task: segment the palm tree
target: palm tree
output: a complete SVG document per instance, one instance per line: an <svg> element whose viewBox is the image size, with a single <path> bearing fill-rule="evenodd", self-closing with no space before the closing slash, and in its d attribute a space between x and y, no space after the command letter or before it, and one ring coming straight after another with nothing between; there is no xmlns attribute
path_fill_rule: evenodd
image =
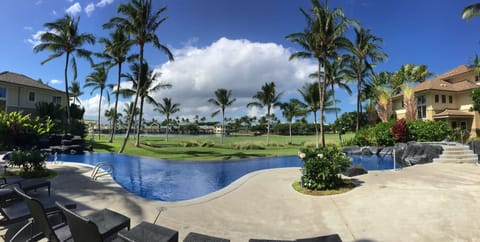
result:
<svg viewBox="0 0 480 242"><path fill-rule="evenodd" d="M327 81L326 84L330 87L332 98L333 110L335 110L335 116L338 120L338 115L335 94L335 86L346 91L351 96L352 92L347 82L347 78L348 74L344 67L346 65L346 61L348 61L348 56L341 56L331 62L326 62L325 68L327 77ZM338 132L339 140L342 141L342 132ZM309 77L317 77L318 73L314 73Z"/></svg>
<svg viewBox="0 0 480 242"><path fill-rule="evenodd" d="M314 124L316 135L316 148L320 147L319 146L319 139L320 139L317 122L317 112L319 109L320 98L319 93L318 82L313 82L315 83L308 83L302 86L302 88L298 90L303 98L304 102L305 105L309 107L309 112L313 112L314 118Z"/></svg>
<svg viewBox="0 0 480 242"><path fill-rule="evenodd" d="M121 29L117 29L110 34L110 39L104 38L100 38L99 41L101 43L105 46L104 51L97 55L104 59L109 69L116 65L118 66L117 79L116 89L115 94L115 102L113 110L113 117L116 117L118 106L118 102L120 85L122 70L122 65L125 61L129 60L129 61L136 57L135 55L127 56L127 54L134 42L128 38L127 34ZM115 132L117 119L114 119L113 121L109 143L112 143Z"/></svg>
<svg viewBox="0 0 480 242"><path fill-rule="evenodd" d="M384 41L382 39L370 33L370 30L364 28L358 24L354 24L354 29L356 38L354 43L349 46L349 50L351 53L351 60L349 64L350 73L351 77L357 80L357 100L356 131L358 132L360 128L360 115L362 111L361 101L361 97L362 93L361 91L364 84L364 78L367 71L373 72L373 67L375 63L383 61L387 58L387 55L382 51L380 46L376 43Z"/></svg>
<svg viewBox="0 0 480 242"><path fill-rule="evenodd" d="M114 17L110 19L108 23L104 24L104 28L110 28L115 27L118 29L122 29L134 39L140 50L139 55L139 69L138 74L142 73L141 69L144 62L143 58L144 56L144 48L146 43L153 43L156 48L161 50L168 56L169 60L173 61L173 55L167 47L160 43L158 37L155 33L157 29L167 18L160 16L167 8L163 7L153 13L152 0L132 0L127 4L120 4L116 11L125 17ZM119 154L123 152L129 137L131 128L133 121L133 116L131 116L129 121L125 138L119 151ZM133 106L137 106L140 85L138 84ZM140 80L140 76L138 76L136 80Z"/></svg>
<svg viewBox="0 0 480 242"><path fill-rule="evenodd" d="M113 129L113 125L117 123L115 121L122 117L123 115L120 113L115 112L114 108L112 106L112 108L105 110L104 116L106 117L109 122L111 129ZM114 116L115 115L117 116Z"/></svg>
<svg viewBox="0 0 480 242"><path fill-rule="evenodd" d="M125 119L125 124L127 124L132 117L133 120L133 124L137 123L136 122L135 118L139 113L139 109L138 107L134 107L133 102L129 102L124 104L123 113L125 113L126 114Z"/></svg>
<svg viewBox="0 0 480 242"><path fill-rule="evenodd" d="M68 77L67 73L70 60L73 68L73 79L76 80L77 76L77 71L75 54L79 57L88 59L92 63L91 57L91 52L81 48L85 43L94 44L95 42L95 38L92 34L86 33L79 33L78 25L80 20L79 17L73 18L68 14L54 22L45 23L43 26L49 30L40 36L41 43L34 47L34 52L37 53L44 50L48 50L54 52L48 58L41 62L42 65L51 60L59 57L65 54L66 58L64 70L64 76L67 105L67 123L68 127L71 127L70 102Z"/></svg>
<svg viewBox="0 0 480 242"><path fill-rule="evenodd" d="M480 3L474 3L476 4L472 4L466 7L462 10L462 14L461 15L462 19L467 19L465 20L470 21L473 17L477 16L480 12Z"/></svg>
<svg viewBox="0 0 480 242"><path fill-rule="evenodd" d="M323 6L316 0L312 0L312 8L309 13L302 9L300 10L307 20L307 28L302 32L287 35L286 38L302 47L305 51L296 52L290 56L290 60L298 58L315 58L318 63L318 74L322 69L326 71L326 64L330 59L334 59L339 55L338 51L348 46L350 42L344 35L348 25L348 21L345 17L342 9L336 8L331 11L329 9L327 0ZM325 146L325 140L323 123L324 95L326 88L327 72L324 71L323 79L318 75L319 100L320 118L320 134L322 138L322 146Z"/></svg>
<svg viewBox="0 0 480 242"><path fill-rule="evenodd" d="M262 108L265 107L267 108L267 145L269 144L270 124L271 113L271 109L280 105L279 99L283 93L276 94L276 90L274 82L266 83L261 87L262 90L257 92L252 98L258 100L247 104L247 107L251 107L254 106Z"/></svg>
<svg viewBox="0 0 480 242"><path fill-rule="evenodd" d="M168 134L170 123L170 115L180 111L180 104L178 103L172 103L172 102L171 98L163 98L163 103L158 103L156 108L154 110L166 116L167 127L166 130L166 140L168 143Z"/></svg>
<svg viewBox="0 0 480 242"><path fill-rule="evenodd" d="M290 99L289 102L280 104L280 108L282 109L282 114L287 120L289 124L289 132L290 140L289 144L292 144L292 126L293 118L299 116L303 116L306 114L306 110L304 109L308 106L303 103L297 99Z"/></svg>
<svg viewBox="0 0 480 242"><path fill-rule="evenodd" d="M403 65L393 74L391 82L392 89L393 89L395 94L399 94L402 89L404 84L406 83L410 84L415 83L420 83L426 80L426 79L433 74L427 69L429 68L425 65L419 65L407 64Z"/></svg>
<svg viewBox="0 0 480 242"><path fill-rule="evenodd" d="M95 67L95 72L91 73L90 75L86 77L86 82L83 88L87 88L91 87L92 89L90 93L92 95L94 91L98 89L100 92L100 96L98 108L98 128L99 126L98 136L100 141L101 129L100 116L101 110L101 106L103 94L104 89L106 88L107 72L107 71L103 65L99 65Z"/></svg>
<svg viewBox="0 0 480 242"><path fill-rule="evenodd" d="M83 95L85 93L80 90L80 85L78 81L74 80L73 79L71 86L69 88L69 93L70 91L72 98L73 96L73 104L75 104L75 101L78 101L78 103L81 103L79 96Z"/></svg>
<svg viewBox="0 0 480 242"><path fill-rule="evenodd" d="M160 73L154 71L150 69L148 63L144 62L143 65L135 64L131 65L130 68L133 74L124 74L123 76L133 83L132 89L120 89L120 93L127 97L130 97L134 95L140 97L140 107L136 141L135 146L139 147L140 132L142 125L142 120L144 104L145 100L150 104L157 105L156 101L150 94L157 91L161 89L170 88L171 84L160 82L155 84ZM141 71L143 73L138 73ZM137 76L139 79L137 80Z"/></svg>
<svg viewBox="0 0 480 242"><path fill-rule="evenodd" d="M232 92L233 91L222 88L218 89L214 92L215 96L215 98L209 98L208 102L213 104L219 108L219 109L211 114L212 117L216 116L217 114L221 112L222 116L222 126L221 131L222 129L221 140L222 145L223 143L223 139L225 131L224 120L225 122L225 108L232 105L236 100L235 98L231 99L231 94Z"/></svg>

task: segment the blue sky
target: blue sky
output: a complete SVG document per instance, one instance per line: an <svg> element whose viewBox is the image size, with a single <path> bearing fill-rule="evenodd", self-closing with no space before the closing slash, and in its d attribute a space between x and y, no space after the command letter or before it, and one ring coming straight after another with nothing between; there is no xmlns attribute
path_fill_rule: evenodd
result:
<svg viewBox="0 0 480 242"><path fill-rule="evenodd" d="M173 116L190 117L197 115L209 118L215 108L206 101L213 96L214 89L223 88L232 89L233 95L238 100L227 111L228 118L244 115L262 115L264 110L245 108L247 104L264 83L274 81L279 91L284 91L284 102L293 97L299 98L297 90L305 83L313 81L306 76L315 69L316 64L312 60L288 61L288 56L300 48L285 39L286 34L303 31L305 21L298 8L308 9L311 5L310 0L164 0L154 2L155 7L168 6L165 16L169 18L158 30L159 40L174 52L175 62L168 62L164 54L147 45L146 56L148 63L162 73L161 80L173 84L173 89L158 92L154 95L159 102L163 97L171 97L173 101L181 104L181 111ZM358 20L376 36L383 38L383 48L389 57L387 61L378 65L375 71L395 71L402 65L408 63L427 65L432 73L440 74L462 64L470 64L474 54L480 51L480 17L468 23L460 18L462 8L476 1L467 0L438 1L428 0L416 1L412 0L394 1L372 0L330 0L330 7L342 7L347 17ZM92 33L97 36L106 37L109 33L100 26L115 15L118 4L126 2L119 0L1 0L0 7L3 11L0 17L0 30L2 34L0 40L0 71L10 71L24 74L34 79L39 79L60 90L64 90L63 75L64 56L43 65L39 63L48 56L48 52L34 54L33 47L40 32L45 31L43 24L61 18L66 12L80 17L80 31ZM86 109L85 119L95 119L99 100L97 93L90 94L90 90L84 90L85 94L81 98L82 104ZM339 90L342 112L355 110L355 95L349 96ZM86 61L78 60L79 73L78 80L83 85L85 77L93 71ZM146 119L164 119L148 105L145 110ZM109 83L116 83L116 69L109 74ZM84 47L99 52L102 46L97 45ZM329 115L326 122L334 122L333 116ZM103 109L109 107L105 99ZM121 109L128 100L122 100Z"/></svg>

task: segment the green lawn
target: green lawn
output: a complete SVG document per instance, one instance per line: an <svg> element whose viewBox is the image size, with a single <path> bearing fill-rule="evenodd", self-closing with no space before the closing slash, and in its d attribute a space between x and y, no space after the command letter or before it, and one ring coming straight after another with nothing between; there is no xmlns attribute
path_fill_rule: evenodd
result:
<svg viewBox="0 0 480 242"><path fill-rule="evenodd" d="M151 136L142 136L140 139L140 147L134 147L135 139L131 136L124 153L128 154L175 160L222 160L246 158L291 155L296 155L299 149L305 147L315 147L315 136L294 136L292 144L289 144L290 136L271 135L268 147L266 144L266 136L238 135L225 136L223 145L220 136L172 136L166 141L165 137ZM124 137L125 136L116 136L113 143L108 143L108 137L105 135L99 140L96 134L93 147L95 152L118 152ZM326 144L338 144L339 140L338 135L334 134L326 134ZM351 133L344 136L344 138L351 138L355 134Z"/></svg>

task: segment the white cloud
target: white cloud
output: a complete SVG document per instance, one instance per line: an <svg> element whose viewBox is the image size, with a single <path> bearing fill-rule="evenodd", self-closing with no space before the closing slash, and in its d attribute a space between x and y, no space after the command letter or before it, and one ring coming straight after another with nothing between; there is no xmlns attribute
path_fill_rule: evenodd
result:
<svg viewBox="0 0 480 242"><path fill-rule="evenodd" d="M172 89L161 90L151 95L160 103L164 97L172 98L173 102L180 103L180 112L176 112L173 116L187 117L191 120L196 115L207 118L207 120L220 120L220 115L214 118L209 116L217 109L208 102L216 89L223 88L232 89L232 98L238 99L235 103L226 109L226 117L233 118L245 115L260 117L266 113L264 109L245 107L248 103L253 101L252 96L267 82L275 82L278 93L285 92L282 101L286 101L292 96L299 97L297 89L306 83L313 81L308 78L308 74L314 72L317 66L312 62L305 60L288 61L293 51L275 43L266 43L252 42L248 40L233 40L222 38L205 47L185 46L179 49L172 49L175 60L159 66L156 70L162 73L159 80L167 82L173 85ZM98 110L98 97L95 101L91 99L82 101L86 109L85 117L96 117ZM154 111L152 105L146 104L144 110L144 118L149 121L153 117L161 120L165 118ZM123 110L123 103L119 105L119 111ZM126 87L128 83L122 83L122 87ZM281 117L281 113L276 113L277 117ZM115 100L112 96L112 105ZM189 40L187 43L192 44Z"/></svg>
<svg viewBox="0 0 480 242"><path fill-rule="evenodd" d="M166 63L157 69L162 73L161 79L173 84L173 89L163 90L155 94L156 100L160 100L164 97L171 97L174 102L181 103L181 115L196 114L209 117L215 108L206 101L212 97L215 90L221 88L231 89L233 98L238 99L232 106L227 108L227 116L234 117L250 114L254 115L263 114L264 110L249 109L245 106L252 101L252 96L267 82L275 82L278 93L284 91L286 96L297 92L296 90L309 80L307 75L315 70L316 65L304 60L292 61L287 60L291 54L290 50L274 43L260 43L247 40L233 40L222 38L204 48L189 46L174 50L175 61Z"/></svg>
<svg viewBox="0 0 480 242"><path fill-rule="evenodd" d="M80 3L78 2L75 3L68 8L67 8L65 12L73 16L76 15L81 12L82 8Z"/></svg>
<svg viewBox="0 0 480 242"><path fill-rule="evenodd" d="M23 29L27 31L33 31L33 28L30 26L24 26Z"/></svg>
<svg viewBox="0 0 480 242"><path fill-rule="evenodd" d="M85 11L87 15L87 16L91 16L91 15L95 9L95 4L91 3L90 3L85 7Z"/></svg>
<svg viewBox="0 0 480 242"><path fill-rule="evenodd" d="M57 15L57 12L54 10L52 10L52 15Z"/></svg>
<svg viewBox="0 0 480 242"><path fill-rule="evenodd" d="M41 43L41 35L45 33L46 33L46 31L40 30L41 31L37 31L35 34L31 35L31 38L27 39L26 42L31 44L32 46L33 47L34 47L39 44Z"/></svg>
<svg viewBox="0 0 480 242"><path fill-rule="evenodd" d="M96 5L97 7L102 8L113 3L115 1L113 0L100 0Z"/></svg>
<svg viewBox="0 0 480 242"><path fill-rule="evenodd" d="M48 85L52 86L55 85L62 84L65 82L60 80L54 79L52 79L49 83L48 81Z"/></svg>

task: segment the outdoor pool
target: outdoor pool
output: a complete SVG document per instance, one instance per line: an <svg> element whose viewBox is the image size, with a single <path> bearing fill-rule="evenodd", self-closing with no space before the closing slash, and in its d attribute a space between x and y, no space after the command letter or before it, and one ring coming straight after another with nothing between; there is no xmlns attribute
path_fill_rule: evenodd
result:
<svg viewBox="0 0 480 242"><path fill-rule="evenodd" d="M256 158L227 161L175 161L113 153L87 153L80 155L58 154L57 161L74 162L94 165L99 162L109 162L114 166L113 179L130 192L149 199L165 201L181 201L200 197L224 188L239 178L249 173L260 170L285 167L303 167L303 162L296 156L288 156L261 158ZM353 156L353 163L358 164L362 164L366 169L371 170L391 169L393 166L391 158L373 156L378 159L383 158L376 163L373 158L369 159ZM55 157L51 156L46 161L53 161Z"/></svg>

